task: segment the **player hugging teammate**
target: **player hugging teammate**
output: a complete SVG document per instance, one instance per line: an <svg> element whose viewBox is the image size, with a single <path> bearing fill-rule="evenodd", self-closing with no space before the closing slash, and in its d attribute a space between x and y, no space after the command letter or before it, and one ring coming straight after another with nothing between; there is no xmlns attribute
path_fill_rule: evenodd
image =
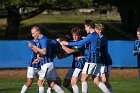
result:
<svg viewBox="0 0 140 93"><path fill-rule="evenodd" d="M87 79L91 76L94 83L96 85L105 93L113 93L112 90L111 86L108 81L109 76L111 68L112 62L111 58L108 52L108 43L106 37L102 34L103 32L104 26L101 24L96 24L91 20L85 20L84 27L85 25L85 31L86 31L88 35L82 39L81 36L81 30L77 27L72 29L71 31L73 39L71 42L66 41L62 41L62 38L58 38L50 41L47 37L41 34L41 28L37 26L33 26L31 30L32 37L35 39L31 40L33 41L28 43L28 46L31 48L32 52L31 57L30 64L27 70L27 81L23 87L22 88L21 93L25 93L26 91L30 86L32 82L34 74L34 72L37 72L38 82L37 80L38 86L38 92L40 93L44 93L44 81L47 80L49 88L48 87L47 93L53 93L52 89L53 90L58 93L65 93L59 85L61 85L61 83L55 81L61 81L60 78L55 70L53 61L56 56L57 56L61 58L64 58L59 55L58 55L60 51L63 51L63 54L67 53L67 55L73 55L73 58L72 65L69 70L64 79L63 86L68 89L71 93L79 93L79 89L77 85L78 80L81 79L82 89L82 93L88 93L88 88ZM79 77L81 73L81 77L79 79Z"/></svg>

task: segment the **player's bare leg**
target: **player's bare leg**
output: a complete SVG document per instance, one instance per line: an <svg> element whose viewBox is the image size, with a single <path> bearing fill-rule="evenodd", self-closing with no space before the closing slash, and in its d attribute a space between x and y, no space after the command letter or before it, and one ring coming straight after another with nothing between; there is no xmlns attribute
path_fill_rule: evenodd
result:
<svg viewBox="0 0 140 93"><path fill-rule="evenodd" d="M38 79L38 83L37 81L39 89L39 93L44 93L44 80Z"/></svg>
<svg viewBox="0 0 140 93"><path fill-rule="evenodd" d="M111 93L113 93L112 87L109 82L109 74L107 73L103 73L102 76L102 81L107 87Z"/></svg>
<svg viewBox="0 0 140 93"><path fill-rule="evenodd" d="M54 81L50 81L49 86L51 89L55 90L56 93L64 93L64 92L61 87L56 84L55 83Z"/></svg>
<svg viewBox="0 0 140 93"><path fill-rule="evenodd" d="M71 83L73 90L74 93L79 93L79 90L77 85L78 77L74 76L72 76Z"/></svg>
<svg viewBox="0 0 140 93"><path fill-rule="evenodd" d="M88 79L90 75L82 73L81 79L82 85L82 93L87 93L88 91L87 79Z"/></svg>
<svg viewBox="0 0 140 93"><path fill-rule="evenodd" d="M27 80L25 84L24 84L20 93L25 93L27 90L31 85L33 80L33 78L27 78Z"/></svg>
<svg viewBox="0 0 140 93"><path fill-rule="evenodd" d="M99 76L95 76L93 75L92 77L93 83L99 87L104 93L110 93L108 88L107 88L105 84L100 81L100 77Z"/></svg>

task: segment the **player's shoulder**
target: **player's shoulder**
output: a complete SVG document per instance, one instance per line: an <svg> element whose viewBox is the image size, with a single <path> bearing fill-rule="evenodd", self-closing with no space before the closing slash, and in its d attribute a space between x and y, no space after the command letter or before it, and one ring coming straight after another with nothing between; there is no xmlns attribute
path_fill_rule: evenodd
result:
<svg viewBox="0 0 140 93"><path fill-rule="evenodd" d="M42 35L42 37L38 40L41 41L49 41L49 40L46 36Z"/></svg>
<svg viewBox="0 0 140 93"><path fill-rule="evenodd" d="M45 39L48 40L48 38L44 35L43 34L41 39Z"/></svg>
<svg viewBox="0 0 140 93"><path fill-rule="evenodd" d="M106 36L104 35L103 34L100 38L102 39L100 40L104 40L107 41L108 40Z"/></svg>
<svg viewBox="0 0 140 93"><path fill-rule="evenodd" d="M136 42L140 41L140 40L137 39L137 40L134 41Z"/></svg>
<svg viewBox="0 0 140 93"><path fill-rule="evenodd" d="M140 40L136 39L138 40L133 41L136 43L140 42Z"/></svg>
<svg viewBox="0 0 140 93"><path fill-rule="evenodd" d="M99 37L98 33L96 32L94 32L90 34L92 37Z"/></svg>

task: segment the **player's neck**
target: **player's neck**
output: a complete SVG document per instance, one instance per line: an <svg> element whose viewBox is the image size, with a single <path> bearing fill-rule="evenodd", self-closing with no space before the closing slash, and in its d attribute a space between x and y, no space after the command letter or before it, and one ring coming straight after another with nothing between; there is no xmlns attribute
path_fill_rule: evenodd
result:
<svg viewBox="0 0 140 93"><path fill-rule="evenodd" d="M41 34L39 34L39 39L41 39L43 35Z"/></svg>
<svg viewBox="0 0 140 93"><path fill-rule="evenodd" d="M93 29L91 29L90 32L91 33L95 32L95 30Z"/></svg>

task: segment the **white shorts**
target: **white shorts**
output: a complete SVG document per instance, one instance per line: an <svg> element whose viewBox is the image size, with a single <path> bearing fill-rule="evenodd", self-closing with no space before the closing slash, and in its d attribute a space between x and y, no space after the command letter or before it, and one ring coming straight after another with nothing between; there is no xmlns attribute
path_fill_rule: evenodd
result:
<svg viewBox="0 0 140 93"><path fill-rule="evenodd" d="M70 68L65 77L65 79L71 79L73 74L74 70L73 68Z"/></svg>
<svg viewBox="0 0 140 93"><path fill-rule="evenodd" d="M75 68L75 69L72 76L79 77L81 73L81 69L77 68Z"/></svg>
<svg viewBox="0 0 140 93"><path fill-rule="evenodd" d="M110 65L108 66L101 66L101 71L100 69L101 77L103 73L107 73L110 74L111 68L113 66Z"/></svg>
<svg viewBox="0 0 140 93"><path fill-rule="evenodd" d="M39 69L31 67L28 67L27 70L27 78L34 78L34 76L35 74L38 79L38 75Z"/></svg>
<svg viewBox="0 0 140 93"><path fill-rule="evenodd" d="M50 72L48 71L51 71L54 67L54 66L53 62L49 62L51 63L46 63L41 66L41 70L39 72L39 78L40 80L44 80L46 75Z"/></svg>
<svg viewBox="0 0 140 93"><path fill-rule="evenodd" d="M89 74L93 75L98 76L100 75L101 64L97 63L90 63L86 62L82 71L82 73L87 74L91 75Z"/></svg>
<svg viewBox="0 0 140 93"><path fill-rule="evenodd" d="M54 67L52 70L48 72L46 76L46 80L56 80L59 76L56 71Z"/></svg>

